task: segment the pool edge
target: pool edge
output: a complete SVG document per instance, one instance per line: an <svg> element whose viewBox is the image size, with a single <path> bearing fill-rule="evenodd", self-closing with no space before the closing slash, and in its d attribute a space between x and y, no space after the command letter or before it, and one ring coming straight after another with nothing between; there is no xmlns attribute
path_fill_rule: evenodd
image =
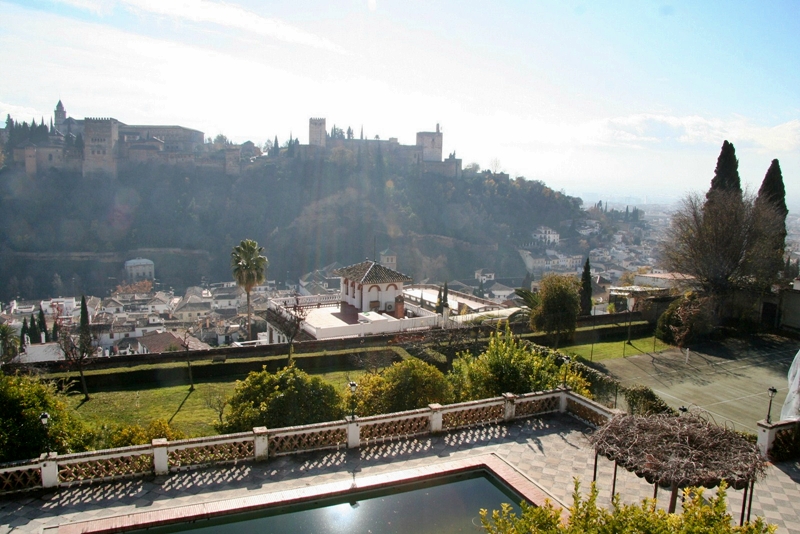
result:
<svg viewBox="0 0 800 534"><path fill-rule="evenodd" d="M411 483L452 474L483 469L511 488L531 504L542 507L547 499L558 509L563 508L559 501L545 492L542 488L494 453L490 453L457 460L453 460L419 467L365 476L359 479L326 483L310 486L203 503L128 514L45 527L42 534L98 534L169 525L180 522L203 520L234 513L250 512L265 507L292 505L323 498L339 497L355 490L360 491L376 490L401 483Z"/></svg>

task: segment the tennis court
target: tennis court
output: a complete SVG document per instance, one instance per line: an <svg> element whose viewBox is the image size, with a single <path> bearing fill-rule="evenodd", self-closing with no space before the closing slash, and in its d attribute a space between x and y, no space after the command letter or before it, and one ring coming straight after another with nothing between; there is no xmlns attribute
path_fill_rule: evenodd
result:
<svg viewBox="0 0 800 534"><path fill-rule="evenodd" d="M774 387L779 391L772 402L772 419L777 421L788 390L787 376L788 370L800 346L800 341L774 336L761 336L747 340L732 339L719 343L709 343L690 348L689 355L676 349L671 349L655 354L645 354L604 361L597 365L626 385L640 384L649 386L674 408L685 406L691 409L706 410L718 424L733 424L736 429L757 432L756 421L766 418L769 401L768 388Z"/></svg>

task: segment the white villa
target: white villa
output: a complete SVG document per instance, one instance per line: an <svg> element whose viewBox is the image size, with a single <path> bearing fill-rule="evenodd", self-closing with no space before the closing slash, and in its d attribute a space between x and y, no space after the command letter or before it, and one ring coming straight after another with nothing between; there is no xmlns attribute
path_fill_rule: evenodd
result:
<svg viewBox="0 0 800 534"><path fill-rule="evenodd" d="M403 294L403 284L412 282L412 278L373 261L366 261L361 263L338 269L332 272L341 277L341 300L344 305L353 306L357 312L375 311L389 314L396 318L404 317Z"/></svg>

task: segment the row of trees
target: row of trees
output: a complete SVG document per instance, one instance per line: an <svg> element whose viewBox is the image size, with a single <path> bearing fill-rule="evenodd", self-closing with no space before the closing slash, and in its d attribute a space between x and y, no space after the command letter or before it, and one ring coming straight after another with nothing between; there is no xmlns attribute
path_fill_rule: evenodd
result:
<svg viewBox="0 0 800 534"><path fill-rule="evenodd" d="M668 269L693 276L695 288L710 299L715 316L719 318L736 318L736 313L743 313L735 304L737 294L768 291L785 269L784 253L786 232L785 221L788 210L785 203L785 189L778 159L772 161L756 196L742 190L734 146L726 140L722 147L710 188L705 196L689 195L683 201L682 207L674 214L668 238L663 247L663 262Z"/></svg>
<svg viewBox="0 0 800 534"><path fill-rule="evenodd" d="M217 427L220 432L240 432L260 425L273 428L335 420L352 411L359 417L421 408L433 403L444 404L497 396L507 392L518 394L549 389L565 384L582 394L589 395L589 383L576 369L554 351L519 341L507 329L493 334L486 350L477 357L464 353L455 360L452 371L445 374L434 366L414 357L395 363L381 371L368 372L361 377L355 393L350 390L340 393L331 385L298 369L292 364L274 374L267 371L252 372L239 384L227 403L226 415Z"/></svg>

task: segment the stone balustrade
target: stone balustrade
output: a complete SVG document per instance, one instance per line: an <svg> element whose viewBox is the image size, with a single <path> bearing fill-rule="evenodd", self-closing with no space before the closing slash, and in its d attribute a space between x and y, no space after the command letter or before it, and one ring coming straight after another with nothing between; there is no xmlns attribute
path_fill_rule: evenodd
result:
<svg viewBox="0 0 800 534"><path fill-rule="evenodd" d="M794 420L787 420L768 423L766 420L757 421L757 425L759 429L757 437L757 444L759 451L763 456L767 456L776 439L781 434L791 432L798 422Z"/></svg>
<svg viewBox="0 0 800 534"><path fill-rule="evenodd" d="M152 444L64 455L54 453L44 454L37 459L0 465L0 494L46 488L65 487L75 484L154 475L163 475L177 471L241 461L262 461L274 456L329 449L356 448L365 445L468 427L506 422L556 412L567 413L593 426L598 426L613 415L613 411L565 388L551 391L515 395L509 393L499 397L448 405L433 404L426 408L367 417L347 417L343 420L277 429L258 427L249 432L172 441L153 439Z"/></svg>

